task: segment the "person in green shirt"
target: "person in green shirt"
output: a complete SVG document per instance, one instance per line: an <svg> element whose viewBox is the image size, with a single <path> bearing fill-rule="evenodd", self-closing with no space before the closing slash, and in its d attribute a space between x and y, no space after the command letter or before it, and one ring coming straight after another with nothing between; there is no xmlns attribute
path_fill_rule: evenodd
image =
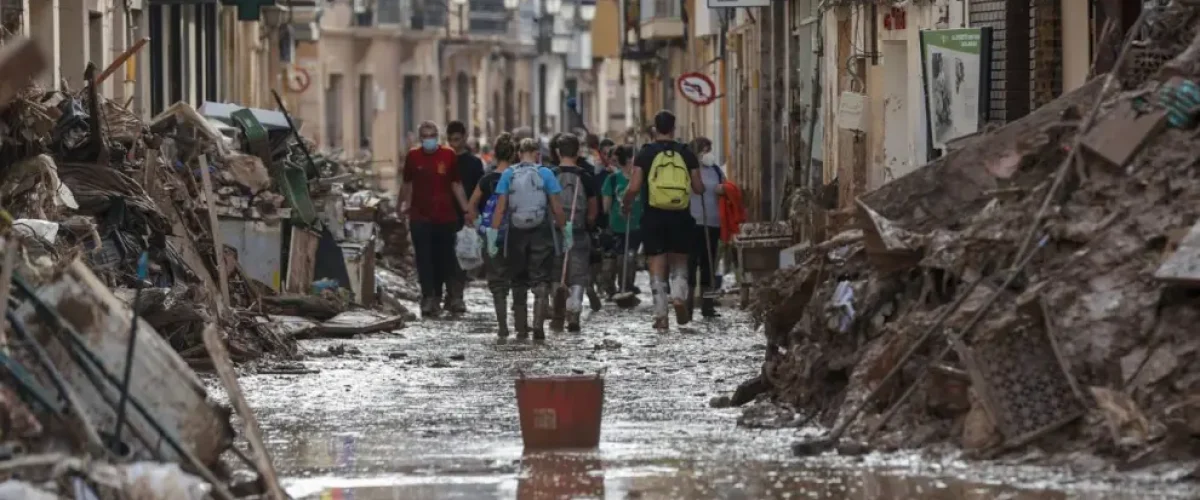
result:
<svg viewBox="0 0 1200 500"><path fill-rule="evenodd" d="M604 210L609 216L609 228L613 235L613 247L605 257L602 267L606 277L601 283L611 283L621 267L619 257L624 255L631 261L623 277L624 285L620 289L641 293L634 284L636 265L632 262L640 246L640 219L644 204L640 202L640 194L635 198L629 218L623 216L620 204L629 186L635 151L632 145L624 145L616 148L614 154L619 169L606 177L601 192ZM626 236L628 232L628 248L626 248Z"/></svg>

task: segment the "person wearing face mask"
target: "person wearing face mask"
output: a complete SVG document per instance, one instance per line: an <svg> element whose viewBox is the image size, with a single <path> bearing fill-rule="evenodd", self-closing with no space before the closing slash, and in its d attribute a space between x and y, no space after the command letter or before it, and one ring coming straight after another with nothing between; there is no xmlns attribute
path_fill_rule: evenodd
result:
<svg viewBox="0 0 1200 500"><path fill-rule="evenodd" d="M422 316L431 317L441 312L440 304L445 287L454 276L457 265L455 253L456 234L459 222L458 208L467 213L469 209L457 164L457 156L453 150L438 143L439 131L435 122L425 121L418 127L420 146L409 151L406 156L399 195L398 214L401 218L408 218L416 264L422 295L421 308ZM473 216L468 213L468 224L474 224Z"/></svg>
<svg viewBox="0 0 1200 500"><path fill-rule="evenodd" d="M723 194L723 184L725 177L713 153L711 140L705 137L697 137L691 144L691 148L699 157L701 180L705 188L703 194L692 194L689 209L696 224L688 262L687 282L688 286L687 305L689 312L694 310L694 291L698 280L702 291L709 291L718 284L714 282L715 258L720 237L720 216L717 198ZM706 318L718 317L715 300L710 298L701 298L701 315Z"/></svg>

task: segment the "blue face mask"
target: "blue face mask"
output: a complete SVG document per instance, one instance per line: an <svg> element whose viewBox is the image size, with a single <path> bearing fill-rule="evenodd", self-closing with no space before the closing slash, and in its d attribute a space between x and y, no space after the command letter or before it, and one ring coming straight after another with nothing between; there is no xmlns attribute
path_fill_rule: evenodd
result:
<svg viewBox="0 0 1200 500"><path fill-rule="evenodd" d="M438 143L436 138L426 138L421 140L422 148L427 152L431 152L437 149Z"/></svg>

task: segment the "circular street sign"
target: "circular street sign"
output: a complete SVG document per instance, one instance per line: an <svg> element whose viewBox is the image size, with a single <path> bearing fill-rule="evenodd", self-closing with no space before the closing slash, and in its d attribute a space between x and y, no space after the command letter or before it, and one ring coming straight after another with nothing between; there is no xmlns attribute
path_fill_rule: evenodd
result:
<svg viewBox="0 0 1200 500"><path fill-rule="evenodd" d="M677 88L680 93L685 99L694 104L702 106L710 104L716 99L717 89L715 83L706 75L699 73L686 73L677 78Z"/></svg>
<svg viewBox="0 0 1200 500"><path fill-rule="evenodd" d="M311 77L307 70L299 66L294 65L289 67L285 74L285 79L286 87L290 92L297 93L302 93L311 85Z"/></svg>

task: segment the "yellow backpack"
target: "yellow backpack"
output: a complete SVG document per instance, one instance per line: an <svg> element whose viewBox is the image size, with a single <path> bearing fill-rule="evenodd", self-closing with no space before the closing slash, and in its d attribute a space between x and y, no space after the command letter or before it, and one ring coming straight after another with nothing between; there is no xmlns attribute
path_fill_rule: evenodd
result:
<svg viewBox="0 0 1200 500"><path fill-rule="evenodd" d="M653 159L648 176L648 199L650 207L663 210L688 210L690 200L690 175L685 162L681 153L672 148L668 148L658 153Z"/></svg>

